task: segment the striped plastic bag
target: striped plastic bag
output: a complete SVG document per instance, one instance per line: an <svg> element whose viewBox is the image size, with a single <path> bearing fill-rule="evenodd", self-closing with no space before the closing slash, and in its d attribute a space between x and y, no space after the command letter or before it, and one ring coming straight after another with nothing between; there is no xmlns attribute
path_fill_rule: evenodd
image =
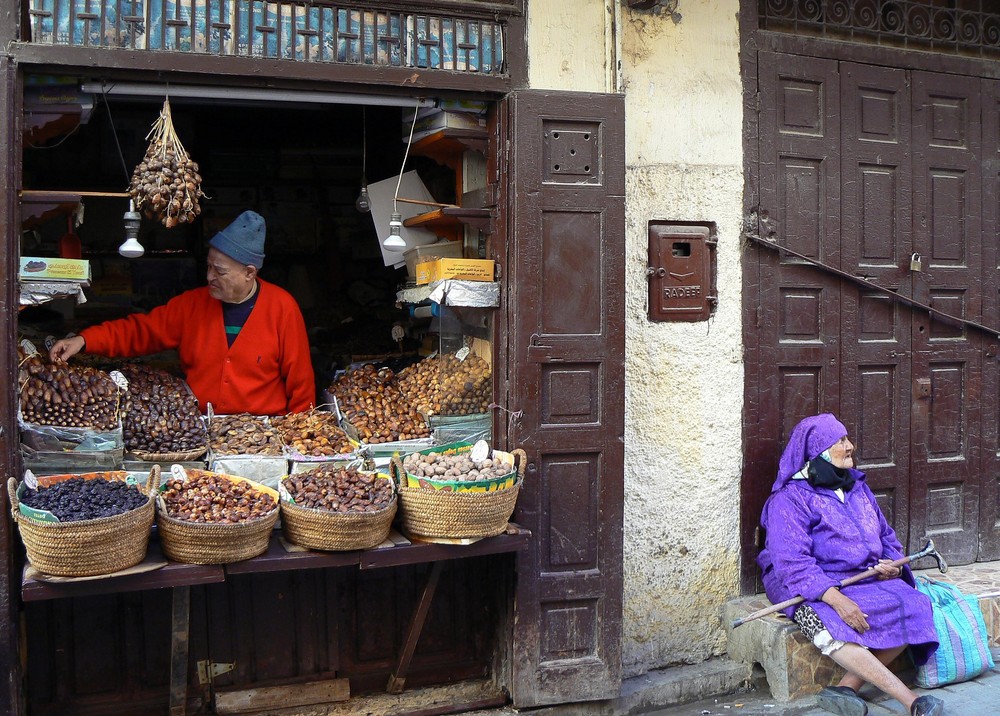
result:
<svg viewBox="0 0 1000 716"><path fill-rule="evenodd" d="M923 688L933 688L972 679L995 666L989 648L987 631L977 597L963 594L956 586L922 576L917 579L917 588L931 599L933 607L933 618L940 646L926 663L917 667L916 684Z"/></svg>

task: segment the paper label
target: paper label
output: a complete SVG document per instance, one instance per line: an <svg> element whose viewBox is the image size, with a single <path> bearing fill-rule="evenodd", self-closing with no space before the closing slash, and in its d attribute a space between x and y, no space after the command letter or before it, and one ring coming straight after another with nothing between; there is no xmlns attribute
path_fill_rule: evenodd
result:
<svg viewBox="0 0 1000 716"><path fill-rule="evenodd" d="M119 389L123 391L128 391L129 383L126 377L120 371L114 370L109 373L110 377Z"/></svg>
<svg viewBox="0 0 1000 716"><path fill-rule="evenodd" d="M471 351L469 347L465 346L457 351L455 355L459 362L463 362L467 358Z"/></svg>
<svg viewBox="0 0 1000 716"><path fill-rule="evenodd" d="M488 458L489 452L489 444L484 440L479 440L473 445L470 456L472 461L477 464Z"/></svg>
<svg viewBox="0 0 1000 716"><path fill-rule="evenodd" d="M26 470L24 476L24 482L27 487L34 490L38 490L38 483L37 479L31 470Z"/></svg>

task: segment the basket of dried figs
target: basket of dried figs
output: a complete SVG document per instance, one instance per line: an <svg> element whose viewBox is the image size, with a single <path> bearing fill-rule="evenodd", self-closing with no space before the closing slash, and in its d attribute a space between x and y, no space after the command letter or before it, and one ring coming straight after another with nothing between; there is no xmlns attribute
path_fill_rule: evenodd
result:
<svg viewBox="0 0 1000 716"><path fill-rule="evenodd" d="M196 469L186 469L174 465L170 477L164 481L157 499L157 523L164 555L175 561L198 564L225 564L252 558L266 551L271 533L279 515L277 491L244 478Z"/></svg>
<svg viewBox="0 0 1000 716"><path fill-rule="evenodd" d="M159 485L160 468L154 465L144 487L137 484L124 471L55 475L36 478L30 476L19 484L11 476L7 484L13 518L17 524L30 562L38 571L57 576L80 577L110 574L136 565L145 558L154 514L153 497Z"/></svg>
<svg viewBox="0 0 1000 716"><path fill-rule="evenodd" d="M378 545L387 538L397 507L395 485L388 475L360 470L352 466L323 465L289 476L280 485L282 525L286 539L294 544L311 549L333 551L366 549Z"/></svg>
<svg viewBox="0 0 1000 716"><path fill-rule="evenodd" d="M432 450L418 459L408 458L408 463L395 456L390 463L391 474L398 486L402 530L408 535L427 538L467 539L498 535L504 531L514 509L526 466L526 454L519 448L508 453L496 450L469 456L467 467L465 455L445 471L451 474L436 475L436 464L450 456L438 454L428 463ZM482 474L486 460L500 466L499 475L489 477L476 489L477 476L470 475L474 469ZM418 473L426 473L429 467L432 477L419 478ZM457 488L456 483L470 483L467 488ZM515 478L511 481L505 476L514 472Z"/></svg>

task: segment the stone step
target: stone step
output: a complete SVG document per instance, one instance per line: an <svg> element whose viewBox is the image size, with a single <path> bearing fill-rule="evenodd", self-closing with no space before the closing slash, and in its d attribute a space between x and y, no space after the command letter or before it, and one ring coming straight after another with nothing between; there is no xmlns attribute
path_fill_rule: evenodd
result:
<svg viewBox="0 0 1000 716"><path fill-rule="evenodd" d="M724 623L727 629L729 657L750 667L757 665L764 671L771 694L776 701L789 701L816 693L821 687L838 682L845 672L830 659L824 657L801 633L797 624L782 615L770 615L745 624L735 629L731 625L735 621L771 604L763 594L731 600L723 610ZM982 563L965 567L953 567L946 576L929 570L915 573L955 584L966 593L978 595L991 646L1000 648L1000 567L1000 563Z"/></svg>

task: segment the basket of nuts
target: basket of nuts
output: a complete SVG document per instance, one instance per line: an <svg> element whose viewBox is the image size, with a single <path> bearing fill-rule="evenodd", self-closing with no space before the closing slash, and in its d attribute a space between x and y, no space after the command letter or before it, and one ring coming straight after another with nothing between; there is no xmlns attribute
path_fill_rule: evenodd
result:
<svg viewBox="0 0 1000 716"><path fill-rule="evenodd" d="M386 539L398 506L393 481L386 475L331 465L323 465L289 476L283 480L280 486L282 523L285 537L294 544L311 549L337 551L365 549L376 546Z"/></svg>
<svg viewBox="0 0 1000 716"><path fill-rule="evenodd" d="M134 566L145 558L154 514L153 498L160 480L159 466L153 466L144 489L134 483L124 471L90 473L83 475L54 475L36 479L32 475L18 485L13 477L8 479L8 490L13 518L17 523L31 564L42 572L56 576L79 577L109 574Z"/></svg>
<svg viewBox="0 0 1000 716"><path fill-rule="evenodd" d="M516 449L509 453L494 450L490 459L510 468L517 475L511 485L503 486L503 481L490 490L475 491L471 489L456 491L454 487L430 485L426 483L411 488L408 470L397 456L390 463L393 479L397 481L399 491L401 526L405 533L416 537L457 539L486 537L501 534L505 529L515 506L526 463L524 450ZM476 460L472 459L473 465L486 459Z"/></svg>
<svg viewBox="0 0 1000 716"><path fill-rule="evenodd" d="M171 477L161 486L157 502L157 523L164 555L175 561L198 564L225 564L252 558L266 551L271 533L279 514L277 491L240 477L174 466Z"/></svg>

